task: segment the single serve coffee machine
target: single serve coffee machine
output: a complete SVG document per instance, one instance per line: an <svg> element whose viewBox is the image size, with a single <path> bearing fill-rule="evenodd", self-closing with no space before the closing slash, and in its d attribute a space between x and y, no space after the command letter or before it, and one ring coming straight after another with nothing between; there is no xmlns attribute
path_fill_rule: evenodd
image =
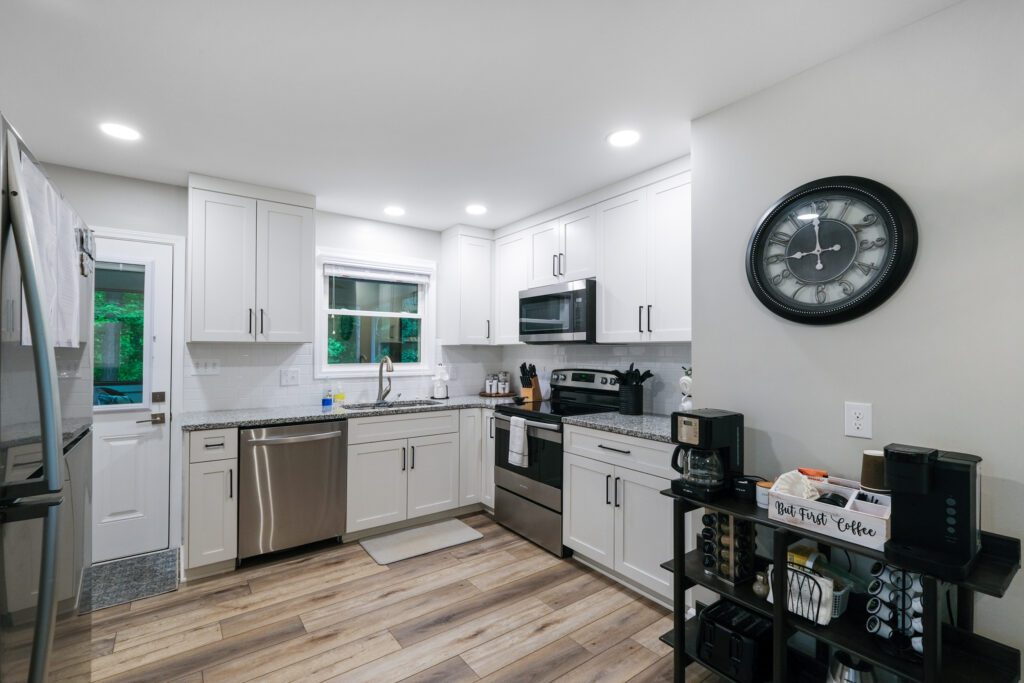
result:
<svg viewBox="0 0 1024 683"><path fill-rule="evenodd" d="M717 409L696 409L689 411L673 413L671 417L671 440L678 444L673 454L672 467L683 476L672 481L673 493L696 500L709 502L730 492L733 479L743 474L743 414Z"/></svg>
<svg viewBox="0 0 1024 683"><path fill-rule="evenodd" d="M885 559L898 566L953 581L962 580L969 574L980 548L978 472L979 456L898 444L885 446L886 478L892 502L890 539L885 544Z"/></svg>

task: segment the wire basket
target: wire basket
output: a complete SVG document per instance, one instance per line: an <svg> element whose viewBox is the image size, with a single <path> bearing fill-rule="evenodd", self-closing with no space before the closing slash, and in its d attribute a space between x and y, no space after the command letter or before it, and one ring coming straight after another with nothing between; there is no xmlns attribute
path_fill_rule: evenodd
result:
<svg viewBox="0 0 1024 683"><path fill-rule="evenodd" d="M831 620L842 615L848 607L851 585L845 585L837 591L832 580L804 566L787 562L787 607L790 612L824 626L829 624ZM773 602L772 588L774 584L774 565L768 566L770 592L767 601ZM831 592L831 609L823 609L823 600Z"/></svg>

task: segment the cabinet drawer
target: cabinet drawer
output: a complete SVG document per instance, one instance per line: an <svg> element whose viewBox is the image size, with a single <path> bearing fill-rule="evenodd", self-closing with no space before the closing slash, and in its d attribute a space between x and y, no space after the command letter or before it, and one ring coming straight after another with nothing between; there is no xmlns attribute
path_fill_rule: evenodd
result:
<svg viewBox="0 0 1024 683"><path fill-rule="evenodd" d="M348 444L355 444L459 432L459 412L455 410L396 415L389 415L349 419Z"/></svg>
<svg viewBox="0 0 1024 683"><path fill-rule="evenodd" d="M238 428L213 429L189 432L189 463L197 463L228 459L236 459L238 455Z"/></svg>
<svg viewBox="0 0 1024 683"><path fill-rule="evenodd" d="M654 475L671 479L679 475L670 467L675 445L625 436L609 432L572 426L566 426L564 433L564 451Z"/></svg>

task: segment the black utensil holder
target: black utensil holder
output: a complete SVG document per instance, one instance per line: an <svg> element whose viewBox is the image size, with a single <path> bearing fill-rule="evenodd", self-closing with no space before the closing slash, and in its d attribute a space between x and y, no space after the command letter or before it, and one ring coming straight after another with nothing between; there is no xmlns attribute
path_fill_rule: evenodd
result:
<svg viewBox="0 0 1024 683"><path fill-rule="evenodd" d="M629 415L641 415L643 412L643 385L621 385L619 388L619 410L620 414Z"/></svg>

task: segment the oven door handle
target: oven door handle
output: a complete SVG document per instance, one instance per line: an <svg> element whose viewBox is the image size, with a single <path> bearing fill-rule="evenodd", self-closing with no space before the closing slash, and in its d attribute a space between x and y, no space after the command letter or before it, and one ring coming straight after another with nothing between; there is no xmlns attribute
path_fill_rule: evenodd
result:
<svg viewBox="0 0 1024 683"><path fill-rule="evenodd" d="M561 424L553 424L537 422L529 420L525 420L526 427L531 427L541 429L558 432L561 432ZM496 418L496 422L500 421L503 427L507 429L510 427L510 422L506 419ZM504 426L507 422L509 426Z"/></svg>

